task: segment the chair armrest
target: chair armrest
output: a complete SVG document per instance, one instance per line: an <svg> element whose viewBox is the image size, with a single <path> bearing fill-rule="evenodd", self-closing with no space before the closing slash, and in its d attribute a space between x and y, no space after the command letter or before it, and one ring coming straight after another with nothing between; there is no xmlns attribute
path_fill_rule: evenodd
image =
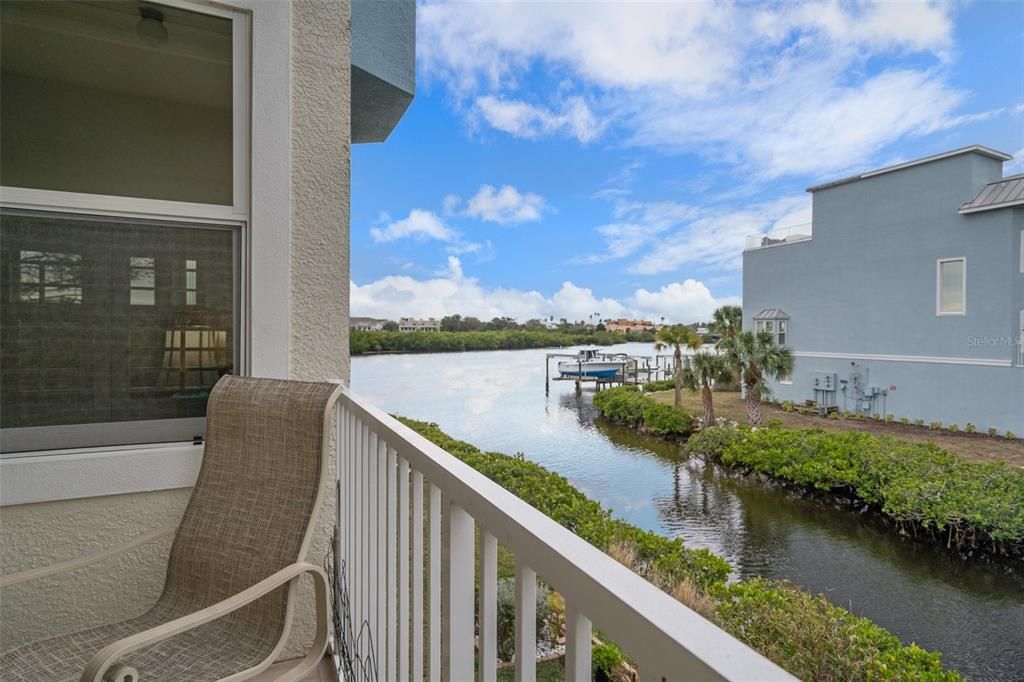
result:
<svg viewBox="0 0 1024 682"><path fill-rule="evenodd" d="M226 615L268 594L285 583L295 581L304 573L309 573L314 579L317 615L317 635L312 647L303 661L319 662L326 650L329 626L328 597L328 580L322 568L306 562L298 562L288 566L241 592L206 608L114 642L106 646L89 660L79 682L103 682L105 674L119 659L136 650L166 639ZM289 608L280 644L260 668L268 667L282 646L290 628L291 612ZM140 670L140 677L144 680L145 670Z"/></svg>
<svg viewBox="0 0 1024 682"><path fill-rule="evenodd" d="M178 526L169 526L153 530L125 543L82 557L42 567L7 575L0 576L0 588L5 588L15 584L38 578L70 571L126 552L157 539L174 533Z"/></svg>

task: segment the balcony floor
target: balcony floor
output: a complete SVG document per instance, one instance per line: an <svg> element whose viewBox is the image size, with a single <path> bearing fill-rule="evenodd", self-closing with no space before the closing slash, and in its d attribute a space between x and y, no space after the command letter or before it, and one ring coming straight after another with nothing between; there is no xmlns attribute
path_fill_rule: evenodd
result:
<svg viewBox="0 0 1024 682"><path fill-rule="evenodd" d="M317 669L302 678L302 682L338 682L339 676L335 669L331 658L327 656L321 662ZM279 673L288 668L291 662L275 663L257 679L272 679L275 672Z"/></svg>

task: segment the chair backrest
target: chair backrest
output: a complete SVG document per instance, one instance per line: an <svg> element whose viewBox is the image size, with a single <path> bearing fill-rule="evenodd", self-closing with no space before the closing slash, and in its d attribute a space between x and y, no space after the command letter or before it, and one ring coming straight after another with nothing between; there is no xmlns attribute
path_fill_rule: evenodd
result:
<svg viewBox="0 0 1024 682"><path fill-rule="evenodd" d="M313 533L329 454L331 414L341 387L335 384L224 376L214 387L208 400L206 441L200 473L172 546L164 591L156 607L174 613L188 613L228 598L304 557ZM272 631L285 621L287 590L281 589L239 612L236 617L253 626Z"/></svg>

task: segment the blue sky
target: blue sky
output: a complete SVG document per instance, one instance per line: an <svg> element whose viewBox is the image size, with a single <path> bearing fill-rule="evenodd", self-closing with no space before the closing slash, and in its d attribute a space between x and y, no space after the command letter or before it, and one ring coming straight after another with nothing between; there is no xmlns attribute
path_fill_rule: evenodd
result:
<svg viewBox="0 0 1024 682"><path fill-rule="evenodd" d="M682 322L704 320L718 304L740 302L744 237L811 221L810 184L977 142L1014 155L1004 172L1024 172L1024 2L779 3L582 3L480 4L433 2L418 6L416 99L386 143L352 148L352 314L379 317L462 315L532 317L640 316Z"/></svg>

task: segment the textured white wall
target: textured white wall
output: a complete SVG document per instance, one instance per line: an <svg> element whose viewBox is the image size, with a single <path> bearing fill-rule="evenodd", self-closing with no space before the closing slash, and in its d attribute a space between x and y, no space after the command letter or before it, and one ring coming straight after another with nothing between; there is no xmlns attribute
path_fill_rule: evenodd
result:
<svg viewBox="0 0 1024 682"><path fill-rule="evenodd" d="M153 604L162 590L171 538L167 537L123 555L65 574L27 582L4 589L0 605L0 649L5 650L36 640L139 615ZM188 500L189 489L173 490L11 506L0 508L0 571L6 574L80 557L132 539L145 531L178 523Z"/></svg>
<svg viewBox="0 0 1024 682"><path fill-rule="evenodd" d="M351 14L349 2L336 0L298 0L292 4L292 116L291 279L289 377L306 380L349 379L348 303L349 286L350 91ZM329 551L336 516L335 463L332 458L317 530L307 560L320 565ZM310 580L305 577L300 602L306 607L297 612L292 637L281 657L298 656L312 640L315 632L312 614L313 595Z"/></svg>

